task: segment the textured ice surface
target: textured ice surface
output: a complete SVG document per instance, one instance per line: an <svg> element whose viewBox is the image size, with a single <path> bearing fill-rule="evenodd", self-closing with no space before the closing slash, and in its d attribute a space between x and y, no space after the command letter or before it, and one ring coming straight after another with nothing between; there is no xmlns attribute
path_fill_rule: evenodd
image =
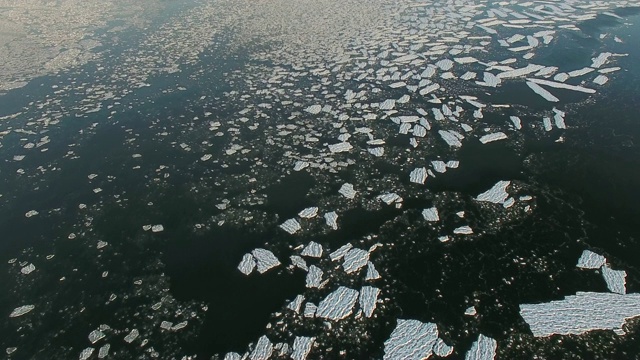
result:
<svg viewBox="0 0 640 360"><path fill-rule="evenodd" d="M353 185L349 183L344 183L339 190L339 193L343 195L345 198L352 199L355 197L357 192L354 189Z"/></svg>
<svg viewBox="0 0 640 360"><path fill-rule="evenodd" d="M332 144L328 145L329 149L331 153L338 153L350 151L353 147L350 143L346 142L342 142L340 143Z"/></svg>
<svg viewBox="0 0 640 360"><path fill-rule="evenodd" d="M426 168L422 167L421 168L417 168L410 172L410 181L414 183L423 184L424 184L425 181L427 177L427 172Z"/></svg>
<svg viewBox="0 0 640 360"><path fill-rule="evenodd" d="M131 343L136 340L139 336L139 331L136 329L132 329L134 330L131 330L129 334L128 334L124 337L124 341L128 343Z"/></svg>
<svg viewBox="0 0 640 360"><path fill-rule="evenodd" d="M346 273L351 273L355 272L359 270L366 265L369 259L369 252L358 248L354 248L349 251L344 257L343 267Z"/></svg>
<svg viewBox="0 0 640 360"><path fill-rule="evenodd" d="M317 307L315 304L309 302L305 304L305 307L303 313L305 317L314 317L316 313L318 308Z"/></svg>
<svg viewBox="0 0 640 360"><path fill-rule="evenodd" d="M453 147L461 147L462 145L461 140L455 131L449 130L450 131L444 130L439 130L438 132L444 141L449 145Z"/></svg>
<svg viewBox="0 0 640 360"><path fill-rule="evenodd" d="M333 252L329 254L331 261L336 261L342 258L353 248L352 244L349 243L342 246Z"/></svg>
<svg viewBox="0 0 640 360"><path fill-rule="evenodd" d="M297 295L296 298L287 305L287 308L294 311L294 312L299 313L300 311L301 306L305 298L303 295Z"/></svg>
<svg viewBox="0 0 640 360"><path fill-rule="evenodd" d="M269 339L265 336L262 336L258 341L253 351L249 357L252 360L268 360L271 356L273 352L273 345Z"/></svg>
<svg viewBox="0 0 640 360"><path fill-rule="evenodd" d="M290 357L294 360L305 360L310 352L314 342L315 342L315 338L311 337L297 336L294 341L293 346L293 351Z"/></svg>
<svg viewBox="0 0 640 360"><path fill-rule="evenodd" d="M310 208L306 208L298 213L298 216L302 218L312 218L316 216L317 216L318 210L319 210L318 207L308 207Z"/></svg>
<svg viewBox="0 0 640 360"><path fill-rule="evenodd" d="M471 349L467 353L464 360L492 360L496 357L497 342L493 339L486 336L482 334L480 334L477 341L473 343Z"/></svg>
<svg viewBox="0 0 640 360"><path fill-rule="evenodd" d="M605 330L610 329L620 333L626 320L632 318L640 316L640 294L628 294L624 295L612 293L579 292L575 295L568 296L564 299L538 304L520 304L520 314L530 327L535 337L543 337L555 334L581 334L593 330Z"/></svg>
<svg viewBox="0 0 640 360"><path fill-rule="evenodd" d="M34 305L24 305L14 309L10 314L11 315L8 316L13 318L22 316L32 311L35 307Z"/></svg>
<svg viewBox="0 0 640 360"><path fill-rule="evenodd" d="M506 188L510 185L510 181L498 181L493 187L486 191L480 194L475 199L479 201L489 202L497 204L501 204L505 202L505 201L510 195L506 192Z"/></svg>
<svg viewBox="0 0 640 360"><path fill-rule="evenodd" d="M301 229L301 227L299 223L296 219L289 219L279 226L279 227L290 234L294 234Z"/></svg>
<svg viewBox="0 0 640 360"><path fill-rule="evenodd" d="M238 268L243 274L248 275L253 271L256 265L256 262L254 258L251 254L245 254L242 259L239 265L238 264Z"/></svg>
<svg viewBox="0 0 640 360"><path fill-rule="evenodd" d="M307 274L306 279L306 287L311 288L316 288L320 287L322 281L323 271L318 267L314 265L311 265Z"/></svg>
<svg viewBox="0 0 640 360"><path fill-rule="evenodd" d="M577 266L578 268L593 269L597 269L603 266L606 262L606 258L603 256L589 250L584 250L581 256L578 260Z"/></svg>
<svg viewBox="0 0 640 360"><path fill-rule="evenodd" d="M335 230L338 228L337 222L338 216L336 212L334 211L326 213L325 212L324 216L327 226L328 226Z"/></svg>
<svg viewBox="0 0 640 360"><path fill-rule="evenodd" d="M400 200L401 199L400 196L395 193L387 193L385 194L379 195L378 198L379 199L388 205Z"/></svg>
<svg viewBox="0 0 640 360"><path fill-rule="evenodd" d="M312 241L304 248L301 254L303 256L318 258L322 257L323 251L322 245Z"/></svg>
<svg viewBox="0 0 640 360"><path fill-rule="evenodd" d="M352 314L353 308L358 298L358 291L342 286L338 288L338 289L331 293L319 303L316 313L317 317L333 320L338 320L343 319Z"/></svg>
<svg viewBox="0 0 640 360"><path fill-rule="evenodd" d="M376 269L374 264L372 262L368 262L367 265L367 269L366 273L365 280L369 281L378 279L381 277L379 273Z"/></svg>
<svg viewBox="0 0 640 360"><path fill-rule="evenodd" d="M602 275L606 283L609 290L614 293L621 294L626 294L626 272L621 270L612 270L608 265L604 265L601 269Z"/></svg>
<svg viewBox="0 0 640 360"><path fill-rule="evenodd" d="M362 310L365 317L371 317L376 307L376 304L380 290L377 288L369 286L365 286L360 290L359 301L359 305Z"/></svg>
<svg viewBox="0 0 640 360"><path fill-rule="evenodd" d="M440 357L447 357L453 353L454 349L453 347L446 344L442 339L438 338L434 346L433 345L433 350L434 354Z"/></svg>
<svg viewBox="0 0 640 360"><path fill-rule="evenodd" d="M151 231L155 233L164 231L164 229L163 225L159 224L152 226Z"/></svg>
<svg viewBox="0 0 640 360"><path fill-rule="evenodd" d="M463 235L468 235L473 234L473 229L469 226L460 226L462 227L455 228L453 231L454 234Z"/></svg>
<svg viewBox="0 0 640 360"><path fill-rule="evenodd" d="M253 250L251 254L252 254L256 261L257 271L262 274L271 269L280 265L281 263L277 258L271 251L264 249L259 248Z"/></svg>
<svg viewBox="0 0 640 360"><path fill-rule="evenodd" d="M425 220L431 222L436 222L440 220L438 211L436 207L432 207L432 208L423 209L422 214Z"/></svg>
<svg viewBox="0 0 640 360"><path fill-rule="evenodd" d="M485 135L480 138L480 142L484 144L485 144L496 141L507 139L507 135L505 133L501 132L495 132L497 133L493 133Z"/></svg>
<svg viewBox="0 0 640 360"><path fill-rule="evenodd" d="M542 87L536 83L529 81L525 82L534 92L542 97L546 100L552 102L558 102L560 98L558 98Z"/></svg>
<svg viewBox="0 0 640 360"><path fill-rule="evenodd" d="M296 255L291 255L293 256L290 256L291 261L294 266L299 268L305 271L308 271L308 268L305 260L300 256Z"/></svg>
<svg viewBox="0 0 640 360"><path fill-rule="evenodd" d="M384 342L384 359L394 360L398 359L413 360L419 360L429 358L433 352L433 347L438 339L438 332L436 324L430 323L425 323L415 320L408 320L398 319L397 325L391 334L389 339Z"/></svg>
<svg viewBox="0 0 640 360"><path fill-rule="evenodd" d="M82 350L82 351L79 356L79 360L85 360L89 359L95 350L94 348L89 347Z"/></svg>

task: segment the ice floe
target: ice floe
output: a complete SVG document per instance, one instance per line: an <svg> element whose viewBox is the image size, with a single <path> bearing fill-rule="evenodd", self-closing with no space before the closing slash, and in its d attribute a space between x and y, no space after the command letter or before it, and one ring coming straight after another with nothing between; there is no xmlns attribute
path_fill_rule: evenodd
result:
<svg viewBox="0 0 640 360"><path fill-rule="evenodd" d="M498 181L493 187L486 191L478 195L476 198L477 201L489 202L497 204L502 204L506 201L509 196L506 190L511 183L510 181Z"/></svg>
<svg viewBox="0 0 640 360"><path fill-rule="evenodd" d="M305 360L310 352L315 341L315 337L296 336L294 340L293 347L293 351L290 357L294 360Z"/></svg>
<svg viewBox="0 0 640 360"><path fill-rule="evenodd" d="M14 309L10 314L9 317L13 318L22 316L32 311L35 307L34 305L24 305Z"/></svg>
<svg viewBox="0 0 640 360"><path fill-rule="evenodd" d="M319 303L316 313L317 317L333 320L338 320L343 319L352 314L354 306L358 298L359 291L342 286L341 285L338 289L331 293Z"/></svg>
<svg viewBox="0 0 640 360"><path fill-rule="evenodd" d="M277 258L271 251L260 248L252 250L251 254L255 258L257 271L262 274L275 267L279 266L281 263Z"/></svg>
<svg viewBox="0 0 640 360"><path fill-rule="evenodd" d="M492 360L496 357L497 342L493 339L482 334L480 334L477 341L473 343L469 351L466 353L465 360Z"/></svg>
<svg viewBox="0 0 640 360"><path fill-rule="evenodd" d="M297 220L295 219L289 219L280 225L280 228L290 234L294 234L300 230L301 230L301 226Z"/></svg>
<svg viewBox="0 0 640 360"><path fill-rule="evenodd" d="M597 269L603 266L606 262L606 258L603 256L589 250L584 250L580 257L576 266L579 268L590 269Z"/></svg>
<svg viewBox="0 0 640 360"><path fill-rule="evenodd" d="M384 354L383 359L396 360L394 359L419 360L429 358L433 352L433 348L438 339L438 330L436 324L430 323L425 323L415 320L410 320L398 319L398 322L389 339L384 342Z"/></svg>
<svg viewBox="0 0 640 360"><path fill-rule="evenodd" d="M259 337L259 339L254 349L248 357L252 360L268 360L272 356L273 352L273 345L269 338L265 336Z"/></svg>
<svg viewBox="0 0 640 360"><path fill-rule="evenodd" d="M602 275L606 283L608 288L611 292L624 295L626 292L626 272L621 270L612 270L608 264L602 266L601 269Z"/></svg>
<svg viewBox="0 0 640 360"><path fill-rule="evenodd" d="M436 222L440 220L439 214L437 209L436 207L432 207L432 208L423 209L422 214L425 220L431 222Z"/></svg>
<svg viewBox="0 0 640 360"><path fill-rule="evenodd" d="M360 290L359 301L359 305L362 310L365 317L371 317L376 307L376 304L380 290L377 288L369 286L365 286Z"/></svg>
<svg viewBox="0 0 640 360"><path fill-rule="evenodd" d="M301 254L303 256L318 258L320 258L321 257L323 253L323 249L321 245L317 243L312 241L304 248Z"/></svg>

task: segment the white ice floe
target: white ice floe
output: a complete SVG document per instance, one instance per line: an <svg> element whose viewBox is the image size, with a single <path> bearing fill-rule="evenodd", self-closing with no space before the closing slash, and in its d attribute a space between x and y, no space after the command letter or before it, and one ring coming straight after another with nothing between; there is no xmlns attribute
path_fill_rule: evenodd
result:
<svg viewBox="0 0 640 360"><path fill-rule="evenodd" d="M305 111L311 114L317 114L321 112L322 110L322 106L320 105L312 105L306 108L305 107Z"/></svg>
<svg viewBox="0 0 640 360"><path fill-rule="evenodd" d="M401 197L395 193L387 193L385 194L379 195L377 198L382 201L388 205L390 205L395 202L399 202L403 200L402 199Z"/></svg>
<svg viewBox="0 0 640 360"><path fill-rule="evenodd" d="M298 216L301 218L307 218L307 219L316 217L319 209L318 207L308 207L298 213Z"/></svg>
<svg viewBox="0 0 640 360"><path fill-rule="evenodd" d="M365 277L366 282L367 281L371 281L376 280L381 278L381 277L379 273L376 269L374 264L371 261L367 262L367 269Z"/></svg>
<svg viewBox="0 0 640 360"><path fill-rule="evenodd" d="M375 147L373 148L369 148L367 151L371 154L377 157L380 157L384 155L384 148L382 147Z"/></svg>
<svg viewBox="0 0 640 360"><path fill-rule="evenodd" d="M25 217L29 218L35 216L39 214L39 212L35 210L31 210L25 213Z"/></svg>
<svg viewBox="0 0 640 360"><path fill-rule="evenodd" d="M300 230L301 230L301 227L299 223L296 219L289 219L282 223L279 227L285 231L290 234L294 234Z"/></svg>
<svg viewBox="0 0 640 360"><path fill-rule="evenodd" d="M534 78L527 78L527 81L530 82L535 83L539 85L544 85L555 88L564 89L591 94L597 92L593 89L587 88L577 85L572 85L564 83L547 80Z"/></svg>
<svg viewBox="0 0 640 360"><path fill-rule="evenodd" d="M10 314L9 317L13 318L22 316L32 311L35 307L34 305L24 305L14 309Z"/></svg>
<svg viewBox="0 0 640 360"><path fill-rule="evenodd" d="M420 184L424 184L427 178L427 171L425 167L421 167L415 169L411 171L410 176L410 182Z"/></svg>
<svg viewBox="0 0 640 360"><path fill-rule="evenodd" d="M608 81L609 80L607 76L600 74L602 75L598 75L593 81L595 84L602 85L606 84Z"/></svg>
<svg viewBox="0 0 640 360"><path fill-rule="evenodd" d="M257 271L262 274L275 267L279 266L281 264L277 257L270 251L262 248L258 248L253 250L251 254L252 254L256 261Z"/></svg>
<svg viewBox="0 0 640 360"><path fill-rule="evenodd" d="M306 302L303 312L304 317L315 317L317 311L317 307L315 304L308 302L307 304Z"/></svg>
<svg viewBox="0 0 640 360"><path fill-rule="evenodd" d="M352 248L344 257L343 267L345 272L350 274L359 270L366 265L369 259L369 252L358 248Z"/></svg>
<svg viewBox="0 0 640 360"><path fill-rule="evenodd" d="M525 82L534 92L542 97L546 100L552 102L558 102L560 98L558 98L542 87L536 83L529 81Z"/></svg>
<svg viewBox="0 0 640 360"><path fill-rule="evenodd" d="M448 345L440 338L438 338L434 346L433 347L433 351L435 355L442 358L447 357L453 353L454 349L453 347Z"/></svg>
<svg viewBox="0 0 640 360"><path fill-rule="evenodd" d="M327 145L331 153L336 153L347 152L354 148L353 147L349 142L341 142L339 143Z"/></svg>
<svg viewBox="0 0 640 360"><path fill-rule="evenodd" d="M333 320L338 320L343 319L352 314L354 306L358 298L359 291L342 286L338 288L338 289L331 293L319 303L316 313L317 317Z"/></svg>
<svg viewBox="0 0 640 360"><path fill-rule="evenodd" d="M301 254L303 256L318 258L322 257L323 251L323 246L315 242L311 241L303 250Z"/></svg>
<svg viewBox="0 0 640 360"><path fill-rule="evenodd" d="M156 233L164 231L164 229L163 225L159 224L155 225L153 225L151 229L152 232Z"/></svg>
<svg viewBox="0 0 640 360"><path fill-rule="evenodd" d="M501 79L506 79L520 77L531 74L531 73L536 72L544 68L544 66L532 64L526 65L526 67L515 69L505 71L498 74L496 76Z"/></svg>
<svg viewBox="0 0 640 360"><path fill-rule="evenodd" d="M331 227L332 229L337 230L338 227L337 222L338 217L337 212L333 211L331 212L325 213L324 216L327 226Z"/></svg>
<svg viewBox="0 0 640 360"><path fill-rule="evenodd" d="M311 265L307 274L306 279L306 287L309 288L319 288L322 282L322 277L324 273L320 268L314 265Z"/></svg>
<svg viewBox="0 0 640 360"><path fill-rule="evenodd" d="M599 68L604 65L605 65L608 60L613 54L609 52L604 52L595 57L591 59L592 63L591 67L595 68Z"/></svg>
<svg viewBox="0 0 640 360"><path fill-rule="evenodd" d="M522 129L522 123L520 118L516 116L510 116L510 120L511 120L516 130L518 130Z"/></svg>
<svg viewBox="0 0 640 360"><path fill-rule="evenodd" d="M294 340L293 347L293 351L291 355L292 360L305 360L310 352L315 341L315 337L296 336Z"/></svg>
<svg viewBox="0 0 640 360"><path fill-rule="evenodd" d="M88 336L89 341L93 344L106 337L105 336L105 335L101 330L97 329L92 331L91 331Z"/></svg>
<svg viewBox="0 0 640 360"><path fill-rule="evenodd" d="M259 337L259 339L253 351L249 356L250 360L268 360L272 356L273 352L273 343L265 336Z"/></svg>
<svg viewBox="0 0 640 360"><path fill-rule="evenodd" d="M589 250L584 250L580 257L576 266L579 268L588 269L597 269L603 266L606 262L606 258L603 256Z"/></svg>
<svg viewBox="0 0 640 360"><path fill-rule="evenodd" d="M461 147L462 145L461 141L464 137L460 134L455 131L451 130L439 130L438 132L442 138L449 146L456 147Z"/></svg>
<svg viewBox="0 0 640 360"><path fill-rule="evenodd" d="M431 162L432 165L434 170L439 173L443 173L446 172L447 168L447 164L443 161L439 160L436 160Z"/></svg>
<svg viewBox="0 0 640 360"><path fill-rule="evenodd" d="M395 100L393 99L388 99L381 103L380 104L379 108L382 110L392 110L395 106Z"/></svg>
<svg viewBox="0 0 640 360"><path fill-rule="evenodd" d="M465 310L464 314L468 316L475 316L477 313L477 311L475 307L471 306Z"/></svg>
<svg viewBox="0 0 640 360"><path fill-rule="evenodd" d="M465 360L492 360L496 357L497 342L493 339L482 334L480 334L477 341L475 341L469 351L466 353Z"/></svg>
<svg viewBox="0 0 640 360"><path fill-rule="evenodd" d="M422 211L422 215L426 221L432 222L436 222L440 220L438 211L436 207L433 207L425 209Z"/></svg>
<svg viewBox="0 0 640 360"><path fill-rule="evenodd" d="M31 263L21 268L21 270L20 270L22 274L27 275L31 273L36 270L36 268L34 264Z"/></svg>
<svg viewBox="0 0 640 360"><path fill-rule="evenodd" d="M480 142L484 144L485 144L496 141L507 139L507 135L505 133L501 132L495 132L497 133L493 133L485 135L480 138Z"/></svg>
<svg viewBox="0 0 640 360"><path fill-rule="evenodd" d="M453 233L459 235L468 235L473 234L473 229L469 226L462 226L453 230Z"/></svg>
<svg viewBox="0 0 640 360"><path fill-rule="evenodd" d="M109 355L110 349L111 344L107 344L101 347L100 348L98 352L98 358L101 359L105 358Z"/></svg>
<svg viewBox="0 0 640 360"><path fill-rule="evenodd" d="M254 257L250 254L245 254L237 268L243 273L243 274L248 275L252 273L256 265L256 262Z"/></svg>
<svg viewBox="0 0 640 360"><path fill-rule="evenodd" d="M429 358L433 352L433 348L438 339L438 330L436 324L430 323L425 323L415 320L410 320L398 319L397 325L391 334L389 339L384 342L384 354L383 359L393 360L397 359L410 360L420 360Z"/></svg>
<svg viewBox="0 0 640 360"><path fill-rule="evenodd" d="M336 261L341 259L353 248L353 244L348 243L348 244L342 246L338 249L333 252L329 254L331 261Z"/></svg>
<svg viewBox="0 0 640 360"><path fill-rule="evenodd" d="M306 298L302 295L297 295L296 298L287 305L287 308L297 313L299 313L302 304L305 299Z"/></svg>
<svg viewBox="0 0 640 360"><path fill-rule="evenodd" d="M609 265L605 264L601 268L602 275L606 283L608 288L611 292L624 295L626 292L626 272L621 270L612 270Z"/></svg>
<svg viewBox="0 0 640 360"><path fill-rule="evenodd" d="M91 347L88 347L81 351L80 355L79 356L79 360L86 360L90 358L93 353L94 353L95 349Z"/></svg>
<svg viewBox="0 0 640 360"><path fill-rule="evenodd" d="M348 199L352 199L355 198L357 192L354 189L353 185L349 183L344 183L339 190L339 193Z"/></svg>
<svg viewBox="0 0 640 360"><path fill-rule="evenodd" d="M381 291L377 288L369 286L363 286L360 291L359 300L359 304L365 317L371 317L376 307L378 297Z"/></svg>
<svg viewBox="0 0 640 360"><path fill-rule="evenodd" d="M490 202L496 204L502 204L506 201L509 196L506 190L509 185L510 185L511 181L498 181L493 187L486 191L478 195L476 198L477 201Z"/></svg>
<svg viewBox="0 0 640 360"><path fill-rule="evenodd" d="M624 323L629 319L640 316L640 294L628 294L624 295L613 293L579 292L575 295L568 296L564 299L538 304L520 304L520 314L529 326L534 336L539 337L544 337L556 334L565 335L573 334L578 335L594 330L612 330L621 334Z"/></svg>
<svg viewBox="0 0 640 360"><path fill-rule="evenodd" d="M297 161L294 166L294 171L300 171L310 166L310 163L305 161Z"/></svg>
<svg viewBox="0 0 640 360"><path fill-rule="evenodd" d="M295 255L291 255L290 258L292 265L305 271L308 271L308 268L306 262L301 256Z"/></svg>
<svg viewBox="0 0 640 360"><path fill-rule="evenodd" d="M124 341L128 343L131 343L136 340L139 336L139 332L137 329L133 329L124 337Z"/></svg>
<svg viewBox="0 0 640 360"><path fill-rule="evenodd" d="M566 113L554 107L552 110L554 113L554 118L555 124L558 129L566 129L565 118Z"/></svg>

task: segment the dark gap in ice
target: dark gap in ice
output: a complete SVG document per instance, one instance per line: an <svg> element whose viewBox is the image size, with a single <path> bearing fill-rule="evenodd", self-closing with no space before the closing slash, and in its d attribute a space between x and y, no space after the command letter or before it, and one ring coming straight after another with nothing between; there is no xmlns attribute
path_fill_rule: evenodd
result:
<svg viewBox="0 0 640 360"><path fill-rule="evenodd" d="M299 211L307 207L314 205L306 196L315 183L313 176L305 172L294 172L281 179L279 183L270 186L265 190L267 197L267 201L265 207L268 212L276 213L283 221L297 215Z"/></svg>

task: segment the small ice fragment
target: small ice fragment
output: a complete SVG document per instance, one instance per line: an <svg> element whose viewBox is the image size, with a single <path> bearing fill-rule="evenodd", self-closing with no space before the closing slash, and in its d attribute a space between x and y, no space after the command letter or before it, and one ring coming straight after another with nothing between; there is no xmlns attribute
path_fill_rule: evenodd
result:
<svg viewBox="0 0 640 360"><path fill-rule="evenodd" d="M273 345L269 339L265 336L261 336L253 351L249 357L252 360L268 360L271 356L273 352Z"/></svg>
<svg viewBox="0 0 640 360"><path fill-rule="evenodd" d="M317 306L314 304L309 302L305 304L304 312L303 310L304 317L313 317L315 316L317 311Z"/></svg>
<svg viewBox="0 0 640 360"><path fill-rule="evenodd" d="M522 129L522 123L520 118L516 116L510 116L510 120L511 120L513 124L517 131Z"/></svg>
<svg viewBox="0 0 640 360"><path fill-rule="evenodd" d="M611 292L624 295L626 292L626 272L621 270L612 270L609 266L605 264L601 269L602 275L606 283L608 288Z"/></svg>
<svg viewBox="0 0 640 360"><path fill-rule="evenodd" d="M303 295L297 295L295 299L288 304L287 308L295 312L295 313L299 313L301 306L305 298Z"/></svg>
<svg viewBox="0 0 640 360"><path fill-rule="evenodd" d="M322 106L320 105L312 105L304 109L307 112L311 114L317 114L321 112L322 108Z"/></svg>
<svg viewBox="0 0 640 360"><path fill-rule="evenodd" d="M475 316L477 313L477 311L475 307L471 306L465 310L464 314L468 316Z"/></svg>
<svg viewBox="0 0 640 360"><path fill-rule="evenodd" d="M106 344L99 349L98 354L98 358L102 359L108 356L109 354L111 344Z"/></svg>
<svg viewBox="0 0 640 360"><path fill-rule="evenodd" d="M315 342L315 337L296 336L293 345L293 351L290 357L294 360L305 360L310 352L314 342Z"/></svg>
<svg viewBox="0 0 640 360"><path fill-rule="evenodd" d="M438 132L442 138L449 146L455 147L459 147L463 146L460 140L461 135L452 130L439 130Z"/></svg>
<svg viewBox="0 0 640 360"><path fill-rule="evenodd" d="M436 324L430 323L425 323L415 320L410 320L398 319L397 327L392 331L389 339L384 342L384 354L383 359L388 360L402 359L413 360L428 359L432 354L433 347L438 339L438 330Z"/></svg>
<svg viewBox="0 0 640 360"><path fill-rule="evenodd" d="M322 245L319 244L315 242L311 241L303 250L301 254L303 256L318 258L322 257L323 251Z"/></svg>
<svg viewBox="0 0 640 360"><path fill-rule="evenodd" d="M248 275L252 273L256 265L256 262L254 258L251 254L245 254L237 268L243 273L243 274Z"/></svg>
<svg viewBox="0 0 640 360"><path fill-rule="evenodd" d="M335 230L337 230L338 227L337 222L338 216L336 212L334 211L326 213L325 212L324 216L326 223L328 226Z"/></svg>
<svg viewBox="0 0 640 360"><path fill-rule="evenodd" d="M608 81L608 77L604 75L600 74L602 75L598 75L593 81L595 84L602 85L606 84Z"/></svg>
<svg viewBox="0 0 640 360"><path fill-rule="evenodd" d="M481 143L485 144L496 141L501 140L507 139L507 135L505 133L501 132L495 132L497 133L488 134L481 137L480 140Z"/></svg>
<svg viewBox="0 0 640 360"><path fill-rule="evenodd" d="M411 171L410 176L410 181L414 183L420 184L424 184L427 178L427 171L425 167L420 167L422 168L417 168Z"/></svg>
<svg viewBox="0 0 640 360"><path fill-rule="evenodd" d="M350 143L346 142L339 142L341 143L332 144L328 145L330 152L333 153L347 152L354 148L353 147Z"/></svg>
<svg viewBox="0 0 640 360"><path fill-rule="evenodd" d="M446 344L442 339L438 338L434 346L433 347L433 351L435 355L442 358L447 357L452 354L454 349L453 347Z"/></svg>
<svg viewBox="0 0 640 360"><path fill-rule="evenodd" d="M155 233L162 232L164 229L163 225L159 224L157 225L153 225L151 229L151 231Z"/></svg>
<svg viewBox="0 0 640 360"><path fill-rule="evenodd" d="M29 218L35 216L39 214L39 212L35 210L31 210L25 213L25 217Z"/></svg>
<svg viewBox="0 0 640 360"><path fill-rule="evenodd" d="M310 208L306 208L298 213L298 216L302 218L311 218L316 217L319 209L318 207L308 207Z"/></svg>
<svg viewBox="0 0 640 360"><path fill-rule="evenodd" d="M21 268L21 272L22 274L27 275L33 272L36 268L34 264L31 263Z"/></svg>
<svg viewBox="0 0 640 360"><path fill-rule="evenodd" d="M486 336L480 333L478 340L472 344L471 349L467 353L464 360L492 360L496 357L497 342L493 339Z"/></svg>
<svg viewBox="0 0 640 360"><path fill-rule="evenodd" d="M354 189L353 185L349 183L344 183L339 190L339 193L348 199L353 199L356 195L357 192Z"/></svg>
<svg viewBox="0 0 640 360"><path fill-rule="evenodd" d="M453 230L454 235L455 234L462 235L468 235L473 234L473 231L471 227L467 226L462 226Z"/></svg>
<svg viewBox="0 0 640 360"><path fill-rule="evenodd" d="M88 334L89 341L93 344L94 344L105 337L105 334L101 331L98 329L91 331L89 335Z"/></svg>
<svg viewBox="0 0 640 360"><path fill-rule="evenodd" d="M310 163L305 161L297 161L294 166L294 171L300 171L308 167L309 167Z"/></svg>
<svg viewBox="0 0 640 360"><path fill-rule="evenodd" d="M358 248L354 248L349 251L344 257L343 267L346 273L350 274L359 270L366 265L369 259L369 252Z"/></svg>
<svg viewBox="0 0 640 360"><path fill-rule="evenodd" d="M279 227L285 231L290 234L294 234L302 228L296 219L289 219L279 226Z"/></svg>
<svg viewBox="0 0 640 360"><path fill-rule="evenodd" d="M319 303L316 314L317 317L333 320L338 320L343 319L352 314L353 308L358 298L358 291L342 286L338 288L338 289L331 293Z"/></svg>
<svg viewBox="0 0 640 360"><path fill-rule="evenodd" d="M373 312L376 308L376 304L380 290L377 288L369 286L363 286L360 292L359 301L360 308L362 309L364 316L368 318L372 316Z"/></svg>
<svg viewBox="0 0 640 360"><path fill-rule="evenodd" d="M528 81L526 83L534 92L542 97L546 100L552 102L558 102L559 100L557 97L552 94L547 90L543 88L539 85L535 83Z"/></svg>
<svg viewBox="0 0 640 360"><path fill-rule="evenodd" d="M308 271L308 268L305 260L301 257L297 255L291 255L290 257L291 261L294 266L299 268L305 271Z"/></svg>
<svg viewBox="0 0 640 360"><path fill-rule="evenodd" d="M280 265L281 263L277 258L271 251L260 248L256 248L251 253L256 260L257 271L262 274L271 269Z"/></svg>
<svg viewBox="0 0 640 360"><path fill-rule="evenodd" d="M89 359L95 350L94 348L90 347L83 349L79 356L79 360L85 360Z"/></svg>
<svg viewBox="0 0 640 360"><path fill-rule="evenodd" d="M306 279L306 287L309 288L316 288L320 287L322 281L323 271L315 265L311 265L307 274Z"/></svg>
<svg viewBox="0 0 640 360"><path fill-rule="evenodd" d="M137 339L139 335L139 331L137 329L133 329L129 334L125 336L124 341L128 343L132 343L135 339Z"/></svg>
<svg viewBox="0 0 640 360"><path fill-rule="evenodd" d="M478 201L490 202L496 204L503 204L509 195L506 191L507 187L510 185L510 181L498 181L493 187L477 196L476 199Z"/></svg>
<svg viewBox="0 0 640 360"><path fill-rule="evenodd" d="M342 258L353 248L353 244L348 243L348 244L342 246L338 249L333 252L329 255L331 260L334 261L340 260Z"/></svg>
<svg viewBox="0 0 640 360"><path fill-rule="evenodd" d="M390 205L395 202L402 199L401 198L399 195L398 195L394 193L385 193L387 194L378 195L380 196L376 197L388 205Z"/></svg>
<svg viewBox="0 0 640 360"><path fill-rule="evenodd" d="M603 266L606 262L606 258L603 256L589 250L584 250L582 254L578 260L576 267L586 269L597 269Z"/></svg>
<svg viewBox="0 0 640 360"><path fill-rule="evenodd" d="M365 279L366 281L370 281L379 279L381 277L379 273L376 269L374 265L374 264L369 261L368 263L367 261L367 269Z"/></svg>
<svg viewBox="0 0 640 360"><path fill-rule="evenodd" d="M436 207L431 207L433 208L427 208L422 211L422 215L426 221L431 222L436 222L440 220L438 211Z"/></svg>
<svg viewBox="0 0 640 360"><path fill-rule="evenodd" d="M384 155L384 148L382 147L375 147L373 148L369 148L368 151L371 154L377 157L380 157Z"/></svg>
<svg viewBox="0 0 640 360"><path fill-rule="evenodd" d="M9 317L13 318L22 316L32 311L35 307L34 305L24 305L14 309L10 314Z"/></svg>

